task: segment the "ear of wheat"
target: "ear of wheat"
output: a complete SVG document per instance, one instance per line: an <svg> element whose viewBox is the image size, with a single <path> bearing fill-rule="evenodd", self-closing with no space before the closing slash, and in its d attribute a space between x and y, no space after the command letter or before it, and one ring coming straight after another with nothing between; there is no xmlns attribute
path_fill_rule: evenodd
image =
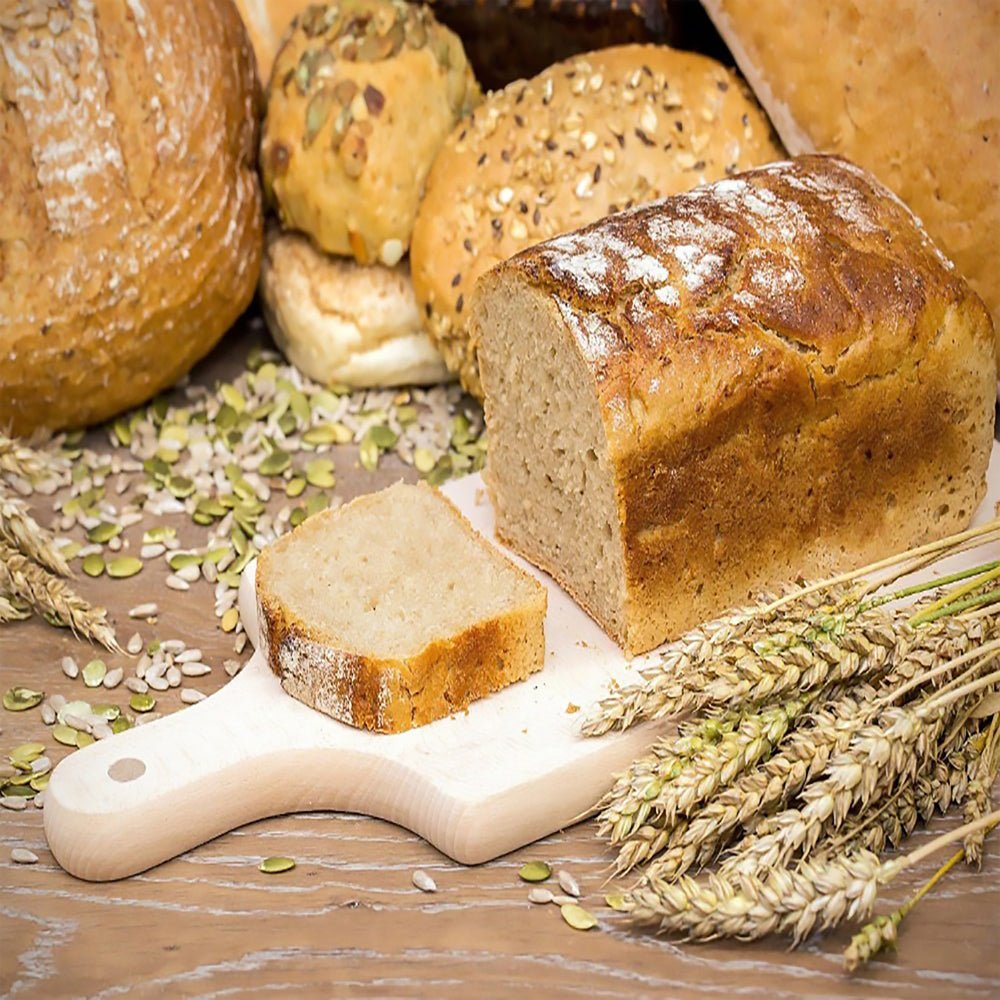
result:
<svg viewBox="0 0 1000 1000"><path fill-rule="evenodd" d="M622 907L636 923L695 939L786 933L797 943L816 929L869 916L881 885L926 855L924 849L893 861L880 862L878 852L900 845L919 823L956 805L965 807L962 856L977 865L987 832L997 820L990 793L1000 762L1000 520L827 581L791 588L694 630L664 649L661 660L645 671L642 684L614 691L588 714L582 728L590 736L652 718L691 712L681 741L661 741L622 776L600 803L599 833L618 847L617 872L639 867L639 882L623 896ZM951 861L903 908L865 924L848 947L844 966L852 969L891 943L907 913L946 871ZM970 547L993 557L960 572L900 588L896 580ZM718 870L692 878L689 874L716 862Z"/></svg>

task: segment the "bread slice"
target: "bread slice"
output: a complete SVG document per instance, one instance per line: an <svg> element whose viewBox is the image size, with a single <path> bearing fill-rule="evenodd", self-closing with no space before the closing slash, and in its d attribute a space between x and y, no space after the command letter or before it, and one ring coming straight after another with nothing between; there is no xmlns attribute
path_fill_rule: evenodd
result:
<svg viewBox="0 0 1000 1000"><path fill-rule="evenodd" d="M263 551L257 564L256 583L262 649L285 690L295 698L343 722L379 732L400 732L441 718L542 668L544 657L544 623L547 601L546 589L478 535L456 508L435 489L399 483L375 494L360 497L340 509L319 513Z"/></svg>

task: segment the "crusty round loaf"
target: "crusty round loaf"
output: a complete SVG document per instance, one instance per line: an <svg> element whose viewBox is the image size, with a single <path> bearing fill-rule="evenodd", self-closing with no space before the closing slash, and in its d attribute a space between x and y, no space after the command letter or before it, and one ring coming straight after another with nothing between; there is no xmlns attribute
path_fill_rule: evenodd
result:
<svg viewBox="0 0 1000 1000"><path fill-rule="evenodd" d="M352 260L321 253L302 234L282 232L275 227L267 233L260 285L265 318L278 346L295 366L316 381L363 387L437 383L448 379L447 367L423 326L405 261L391 268L381 265L363 266Z"/></svg>
<svg viewBox="0 0 1000 1000"><path fill-rule="evenodd" d="M457 37L437 22L426 8L396 0L341 0L337 4L310 7L294 20L272 68L262 146L262 163L265 185L285 226L307 232L323 251L354 256L360 263L397 264L407 250L418 203L434 156L453 126L479 99L479 90Z"/></svg>
<svg viewBox="0 0 1000 1000"><path fill-rule="evenodd" d="M740 80L714 59L661 46L632 45L609 48L557 64L529 81L518 81L492 95L451 133L434 164L413 233L411 259L414 285L428 328L469 392L482 396L473 346L469 341L464 306L479 276L497 263L542 240L596 220L613 211L672 194L779 157L781 151L764 116Z"/></svg>
<svg viewBox="0 0 1000 1000"><path fill-rule="evenodd" d="M132 0L127 7L105 0L93 4L15 5L0 20L0 397L0 424L20 433L88 424L138 403L176 380L209 350L251 300L258 276L262 237L260 189L255 169L257 85L252 54L242 23L230 0Z"/></svg>

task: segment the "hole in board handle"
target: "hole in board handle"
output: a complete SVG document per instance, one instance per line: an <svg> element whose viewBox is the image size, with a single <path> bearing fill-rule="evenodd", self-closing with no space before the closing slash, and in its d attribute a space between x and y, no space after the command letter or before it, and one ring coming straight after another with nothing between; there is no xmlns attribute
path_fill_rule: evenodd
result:
<svg viewBox="0 0 1000 1000"><path fill-rule="evenodd" d="M142 776L146 770L146 766L141 760L134 758L120 758L110 765L107 772L109 777L114 780L123 783L135 780Z"/></svg>

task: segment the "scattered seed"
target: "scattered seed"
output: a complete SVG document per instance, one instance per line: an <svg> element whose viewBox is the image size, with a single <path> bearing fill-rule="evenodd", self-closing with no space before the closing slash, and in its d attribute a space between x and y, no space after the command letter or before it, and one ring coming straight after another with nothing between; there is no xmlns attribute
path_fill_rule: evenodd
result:
<svg viewBox="0 0 1000 1000"><path fill-rule="evenodd" d="M130 609L128 613L130 618L136 619L153 617L158 614L158 607L156 603L152 602L147 602L136 606Z"/></svg>
<svg viewBox="0 0 1000 1000"><path fill-rule="evenodd" d="M154 721L155 721L161 717L161 713L157 712L149 712L146 714L142 714L137 717L135 721L136 726L142 726Z"/></svg>
<svg viewBox="0 0 1000 1000"><path fill-rule="evenodd" d="M75 660L69 656L64 656L60 663L62 671L67 678L72 679L76 679L79 674L79 668Z"/></svg>
<svg viewBox="0 0 1000 1000"><path fill-rule="evenodd" d="M50 696L48 700L49 704L55 709L57 713L67 704L67 699L61 694L57 693Z"/></svg>
<svg viewBox="0 0 1000 1000"><path fill-rule="evenodd" d="M12 861L18 864L34 864L38 862L39 858L35 853L28 849L19 847L16 847L11 850L10 855Z"/></svg>
<svg viewBox="0 0 1000 1000"><path fill-rule="evenodd" d="M198 581L201 576L201 568L199 564L191 564L176 571L176 577L188 583L192 583Z"/></svg>
<svg viewBox="0 0 1000 1000"><path fill-rule="evenodd" d="M239 611L236 607L232 607L223 614L221 621L221 627L223 631L228 633L233 631L238 623L240 616Z"/></svg>
<svg viewBox="0 0 1000 1000"><path fill-rule="evenodd" d="M580 906L574 903L561 905L560 910L561 914L566 923L576 930L586 931L596 926L597 922L593 915Z"/></svg>
<svg viewBox="0 0 1000 1000"><path fill-rule="evenodd" d="M148 690L148 684L142 679L138 677L130 677L125 679L124 685L130 692L137 693L146 693Z"/></svg>
<svg viewBox="0 0 1000 1000"><path fill-rule="evenodd" d="M530 882L542 882L549 878L552 873L551 868L545 861L532 861L524 865L520 870L518 874L523 881Z"/></svg>
<svg viewBox="0 0 1000 1000"><path fill-rule="evenodd" d="M170 686L168 682L163 676L158 675L148 676L148 674L146 680L149 689L159 692L162 692L168 690Z"/></svg>
<svg viewBox="0 0 1000 1000"><path fill-rule="evenodd" d="M25 711L38 705L44 699L44 692L34 690L22 687L13 687L5 692L3 699L3 707L9 711Z"/></svg>
<svg viewBox="0 0 1000 1000"><path fill-rule="evenodd" d="M529 901L536 904L547 904L553 901L553 894L549 889L539 886L535 886L529 890L528 895Z"/></svg>
<svg viewBox="0 0 1000 1000"><path fill-rule="evenodd" d="M9 758L10 762L16 767L20 765L27 766L44 752L45 747L44 743L33 741L21 744L10 751Z"/></svg>
<svg viewBox="0 0 1000 1000"><path fill-rule="evenodd" d="M41 706L40 712L42 720L45 725L50 726L54 724L56 720L56 712L49 703L44 702Z"/></svg>
<svg viewBox="0 0 1000 1000"><path fill-rule="evenodd" d="M242 665L238 660L228 659L224 661L223 666L227 676L231 678L240 672Z"/></svg>
<svg viewBox="0 0 1000 1000"><path fill-rule="evenodd" d="M86 687L92 688L100 686L104 679L107 673L107 667L105 662L100 659L94 659L87 663L83 668L81 672L83 681Z"/></svg>
<svg viewBox="0 0 1000 1000"><path fill-rule="evenodd" d="M52 730L52 737L59 743L68 746L76 746L76 730L67 724L61 723L57 723Z"/></svg>
<svg viewBox="0 0 1000 1000"><path fill-rule="evenodd" d="M191 647L183 650L175 656L175 662L181 664L200 661L202 657L202 649Z"/></svg>
<svg viewBox="0 0 1000 1000"><path fill-rule="evenodd" d="M186 704L195 704L205 699L206 695L202 692L192 688L187 688L182 691L180 697L181 701Z"/></svg>
<svg viewBox="0 0 1000 1000"><path fill-rule="evenodd" d="M103 680L103 686L108 689L112 689L116 687L122 682L124 673L123 668L117 667L108 671Z"/></svg>
<svg viewBox="0 0 1000 1000"><path fill-rule="evenodd" d="M182 675L179 667L171 665L165 673L165 679L169 688L177 688L182 682Z"/></svg>
<svg viewBox="0 0 1000 1000"><path fill-rule="evenodd" d="M30 768L32 775L39 775L43 774L51 769L52 765L51 761L48 757L43 755L38 757L31 762Z"/></svg>
<svg viewBox="0 0 1000 1000"><path fill-rule="evenodd" d="M133 693L129 700L129 704L132 710L139 713L146 713L152 711L157 701L151 695L142 693Z"/></svg>
<svg viewBox="0 0 1000 1000"><path fill-rule="evenodd" d="M5 795L0 798L0 807L16 811L24 810L27 804L27 800L24 796Z"/></svg>
<svg viewBox="0 0 1000 1000"><path fill-rule="evenodd" d="M170 574L165 581L165 585L170 589L177 591L188 591L190 587L189 583L175 574Z"/></svg>
<svg viewBox="0 0 1000 1000"><path fill-rule="evenodd" d="M262 860L258 867L261 872L268 874L275 874L287 871L292 869L297 865L293 859L285 857L270 857Z"/></svg>
<svg viewBox="0 0 1000 1000"><path fill-rule="evenodd" d="M577 898L573 896L565 894L554 894L552 900L552 902L557 905L561 906L569 904L573 904L577 902Z"/></svg>
<svg viewBox="0 0 1000 1000"><path fill-rule="evenodd" d="M71 727L75 732L86 731L89 729L90 725L86 718L83 716L71 713L60 714L60 718L66 726Z"/></svg>
<svg viewBox="0 0 1000 1000"><path fill-rule="evenodd" d="M211 672L211 667L207 664L198 662L192 663L184 663L180 668L183 676L193 678L204 676Z"/></svg>
<svg viewBox="0 0 1000 1000"><path fill-rule="evenodd" d="M143 564L141 560L135 557L129 556L120 556L111 560L107 565L107 572L110 577L117 579L129 578L139 573L143 569Z"/></svg>
<svg viewBox="0 0 1000 1000"><path fill-rule="evenodd" d="M415 887L423 892L432 893L437 892L437 885L433 878L426 872L420 869L416 869L412 875L412 881Z"/></svg>
<svg viewBox="0 0 1000 1000"><path fill-rule="evenodd" d="M76 737L76 744L79 749L82 749L96 742L95 737L89 733L85 732L77 732Z"/></svg>
<svg viewBox="0 0 1000 1000"><path fill-rule="evenodd" d="M129 638L126 648L128 652L133 655L137 655L142 652L144 644L140 633L136 632Z"/></svg>
<svg viewBox="0 0 1000 1000"><path fill-rule="evenodd" d="M101 723L93 726L91 734L95 740L103 740L113 735L113 731L109 725L105 723Z"/></svg>
<svg viewBox="0 0 1000 1000"><path fill-rule="evenodd" d="M578 883L571 873L565 870L560 870L557 874L557 881L565 893L573 897L579 897L581 893Z"/></svg>

